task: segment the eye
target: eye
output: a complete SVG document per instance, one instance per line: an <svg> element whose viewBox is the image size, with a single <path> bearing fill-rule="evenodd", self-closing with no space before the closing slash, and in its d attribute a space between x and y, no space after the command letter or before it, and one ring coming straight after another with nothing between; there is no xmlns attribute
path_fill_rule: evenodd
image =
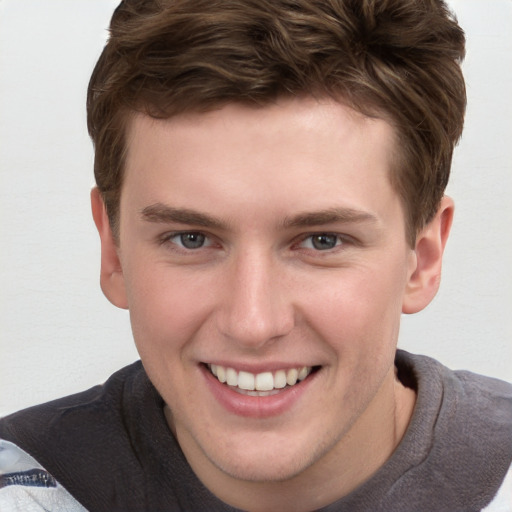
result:
<svg viewBox="0 0 512 512"><path fill-rule="evenodd" d="M328 233L320 233L309 236L302 241L301 245L303 248L312 249L319 251L323 251L332 249L343 244L344 240L341 239L339 235Z"/></svg>
<svg viewBox="0 0 512 512"><path fill-rule="evenodd" d="M203 233L197 232L183 232L181 233L174 234L167 237L167 241L184 248L190 250L198 249L207 246L211 245L211 243L207 237Z"/></svg>

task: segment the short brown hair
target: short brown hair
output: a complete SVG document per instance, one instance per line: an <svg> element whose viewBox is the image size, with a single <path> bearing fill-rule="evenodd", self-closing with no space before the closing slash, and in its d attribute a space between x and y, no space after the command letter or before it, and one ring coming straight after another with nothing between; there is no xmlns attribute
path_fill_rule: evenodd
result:
<svg viewBox="0 0 512 512"><path fill-rule="evenodd" d="M299 95L332 96L365 114L385 118L396 130L398 146L391 182L403 202L409 240L413 245L417 231L432 219L436 212L448 181L453 149L462 132L466 95L460 64L464 57L465 37L443 0L125 0L115 10L110 27L110 38L91 76L87 101L88 127L95 146L95 178L104 200L114 233L118 232L119 203L123 177L126 132L131 112L143 112L156 118L167 118L186 111L204 111L234 102L263 106L281 96Z"/></svg>

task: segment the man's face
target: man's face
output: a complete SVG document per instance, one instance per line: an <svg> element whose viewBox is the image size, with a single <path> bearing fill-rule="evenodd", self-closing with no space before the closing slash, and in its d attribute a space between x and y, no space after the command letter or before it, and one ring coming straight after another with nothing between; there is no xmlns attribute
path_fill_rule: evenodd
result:
<svg viewBox="0 0 512 512"><path fill-rule="evenodd" d="M205 114L193 114L157 121L141 115L134 118L129 134L125 181L122 189L119 256L135 340L147 373L172 412L168 419L187 457L205 461L233 477L251 480L283 480L314 466L345 443L348 433L369 424L379 428L378 421L363 421L364 417L376 419L391 402L394 358L404 291L415 261L406 242L403 210L389 179L394 139L392 128L383 120L367 119L335 101L281 100L274 105L258 109L233 105Z"/></svg>

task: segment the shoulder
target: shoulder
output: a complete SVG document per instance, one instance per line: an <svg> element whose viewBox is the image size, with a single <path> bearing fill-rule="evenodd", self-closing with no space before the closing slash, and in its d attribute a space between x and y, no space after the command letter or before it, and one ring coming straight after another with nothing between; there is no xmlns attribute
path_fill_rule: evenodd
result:
<svg viewBox="0 0 512 512"><path fill-rule="evenodd" d="M42 512L50 510L54 512L86 512L85 508L69 494L65 488L33 458L14 444L0 439L0 510L11 511L38 511Z"/></svg>
<svg viewBox="0 0 512 512"><path fill-rule="evenodd" d="M428 495L431 502L450 502L454 504L450 510L478 510L490 504L503 484L512 464L512 384L493 378L475 374L467 371L453 371L432 358L400 352L396 357L399 369L417 384L417 403L409 431L414 431L414 450L422 443L423 449L420 461L408 474L421 478L424 492L418 492L425 500ZM463 503L465 507L454 506Z"/></svg>
<svg viewBox="0 0 512 512"><path fill-rule="evenodd" d="M512 464L504 480L497 493L493 499L491 503L482 510L482 512L512 512Z"/></svg>
<svg viewBox="0 0 512 512"><path fill-rule="evenodd" d="M136 386L137 382L144 373L141 364L137 362L120 370L112 375L104 384L93 387L85 391L22 410L0 419L0 437L11 441L23 447L24 442L34 436L40 439L46 434L51 435L56 427L61 431L63 426L68 425L71 429L74 423L79 425L88 419L101 415L104 420L116 415L122 404L124 391L127 386Z"/></svg>
<svg viewBox="0 0 512 512"><path fill-rule="evenodd" d="M152 387L141 365L137 362L115 373L103 384L82 392L14 413L0 420L0 438L11 443L28 454L74 496L83 496L82 489L94 489L99 501L107 497L102 495L110 491L105 485L105 475L112 473L112 461L116 459L116 464L131 469L137 466L136 457L133 453L129 429L141 419L137 410L138 402L153 396ZM27 487L8 488L8 494L27 494ZM32 487L29 494L33 495L35 491Z"/></svg>
<svg viewBox="0 0 512 512"><path fill-rule="evenodd" d="M104 383L93 387L84 391L21 410L0 419L0 424L4 429L6 425L33 417L43 416L48 417L54 415L62 416L73 410L86 409L93 409L104 403L108 405L119 400L125 387L137 378L143 372L141 363L138 361L125 367L111 375Z"/></svg>
<svg viewBox="0 0 512 512"><path fill-rule="evenodd" d="M500 458L498 452L500 452L504 461L503 468L505 472L512 461L512 384L498 379L477 374L463 370L451 370L432 358L409 354L402 351L397 357L400 363L408 366L408 372L413 373L417 388L417 409L431 411L432 427L438 439L447 437L454 443L461 439L461 449L472 447L477 450L477 445Z"/></svg>
<svg viewBox="0 0 512 512"><path fill-rule="evenodd" d="M95 386L85 391L22 410L0 419L0 438L13 442L37 457L38 452L37 447L43 444L55 442L58 438L60 443L66 443L67 437L62 435L66 433L72 434L72 442L86 441L88 437L97 437L99 431L103 432L112 424L122 421L121 417L136 399L138 395L145 393L151 386L139 361L116 372L103 384Z"/></svg>
<svg viewBox="0 0 512 512"><path fill-rule="evenodd" d="M426 356L412 354L399 350L397 354L397 365L401 373L412 382L417 390L420 399L428 398L427 401L438 400L441 408L450 409L452 414L445 419L454 419L461 415L470 420L494 423L507 431L512 428L512 383L486 376L463 370L451 370L436 360Z"/></svg>
<svg viewBox="0 0 512 512"><path fill-rule="evenodd" d="M489 413L508 425L512 423L512 384L508 382L494 378L476 374L468 371L453 371L446 369L444 374L448 376L448 383L455 381L461 386L456 388L458 392L459 399L466 401L481 413Z"/></svg>

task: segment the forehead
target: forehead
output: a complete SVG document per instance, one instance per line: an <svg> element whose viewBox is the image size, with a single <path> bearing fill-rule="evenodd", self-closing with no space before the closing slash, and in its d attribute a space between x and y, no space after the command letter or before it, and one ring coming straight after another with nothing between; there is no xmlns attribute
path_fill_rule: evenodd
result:
<svg viewBox="0 0 512 512"><path fill-rule="evenodd" d="M142 113L135 113L127 118L127 146L129 151L138 138L156 130L165 131L170 135L191 136L195 139L200 132L208 133L208 139L233 127L242 139L247 135L256 142L274 138L277 132L282 140L287 136L294 138L303 135L305 129L312 135L323 127L334 128L330 135L340 141L356 129L368 132L370 130L385 143L394 139L394 130L386 119L386 114L366 115L340 101L326 97L315 98L310 96L283 97L264 105L257 105L234 102L203 112L192 111L178 114L166 119L151 117ZM244 131L238 131L242 126Z"/></svg>
<svg viewBox="0 0 512 512"><path fill-rule="evenodd" d="M368 207L393 194L389 178L395 145L395 132L385 120L367 117L342 104L330 99L297 98L281 100L268 106L256 108L233 104L205 113L189 113L166 120L156 120L140 114L133 117L128 132L124 190L122 196L131 195L130 202L136 200L148 204L159 202L188 207L190 202L202 202L205 207L219 209L219 201L235 206L252 205L259 211L266 209L278 213L278 205L284 214L300 202L302 209L324 208L328 202L342 202L349 207Z"/></svg>

